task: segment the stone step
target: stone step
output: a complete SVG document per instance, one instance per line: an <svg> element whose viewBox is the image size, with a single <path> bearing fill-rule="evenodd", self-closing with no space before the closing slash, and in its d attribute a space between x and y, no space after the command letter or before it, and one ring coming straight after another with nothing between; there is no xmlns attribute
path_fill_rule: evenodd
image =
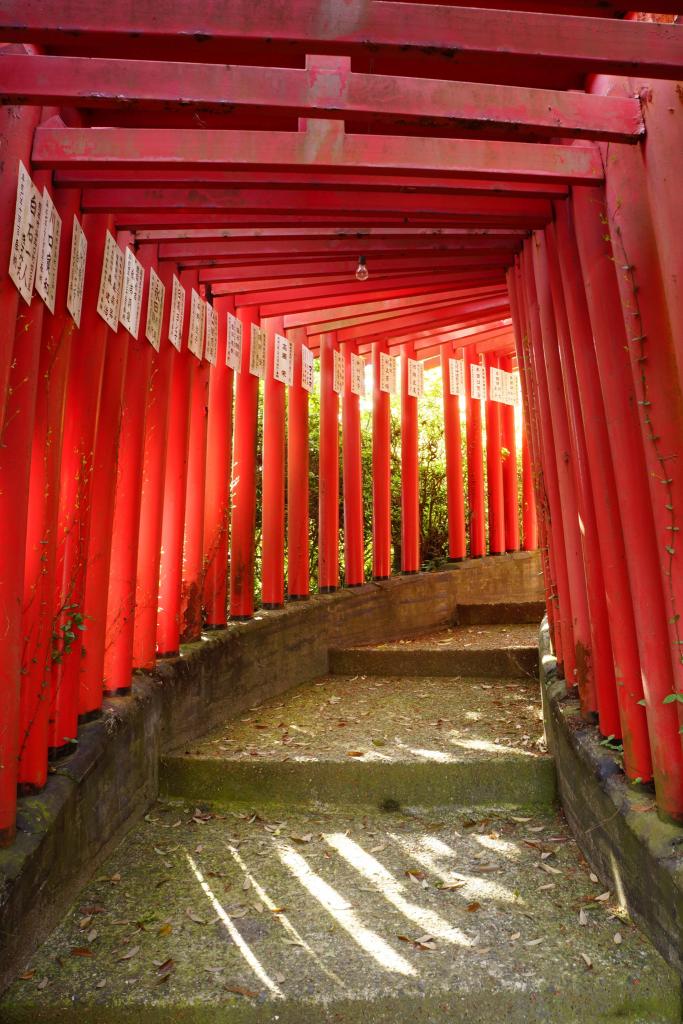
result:
<svg viewBox="0 0 683 1024"><path fill-rule="evenodd" d="M457 617L459 625L521 624L534 624L536 634L546 611L546 607L544 601L502 602L498 601L494 603L489 602L473 603L458 603L457 610Z"/></svg>
<svg viewBox="0 0 683 1024"><path fill-rule="evenodd" d="M166 795L247 805L254 802L271 804L334 803L373 807L414 805L435 806L486 803L551 804L555 798L555 766L541 746L542 722L535 679L512 679L356 676L328 676L250 711L195 746L163 758L160 769L161 792Z"/></svg>
<svg viewBox="0 0 683 1024"><path fill-rule="evenodd" d="M400 641L335 649L330 650L330 669L332 673L348 675L356 673L401 676L473 676L491 678L503 678L538 677L537 625L505 622L496 624L461 625Z"/></svg>
<svg viewBox="0 0 683 1024"><path fill-rule="evenodd" d="M681 1015L680 982L589 873L562 820L555 811L516 812L508 809L358 815L349 810L273 816L261 807L246 813L226 813L208 805L160 802L123 841L0 1003L2 1024L186 1024L362 1024L393 1024L397 1019L424 1024L492 1024L573 1024L623 1021L632 1024L675 1024Z"/></svg>

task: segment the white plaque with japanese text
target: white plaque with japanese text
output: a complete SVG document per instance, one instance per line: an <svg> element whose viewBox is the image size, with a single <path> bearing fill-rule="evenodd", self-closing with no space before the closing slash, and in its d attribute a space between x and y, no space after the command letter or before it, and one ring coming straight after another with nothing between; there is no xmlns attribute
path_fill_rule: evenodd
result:
<svg viewBox="0 0 683 1024"><path fill-rule="evenodd" d="M408 395L415 398L422 397L424 390L424 370L422 361L408 358L407 363L408 374L407 375L408 379L407 386Z"/></svg>
<svg viewBox="0 0 683 1024"><path fill-rule="evenodd" d="M461 397L466 396L465 379L465 365L463 359L449 358L449 391L451 395Z"/></svg>
<svg viewBox="0 0 683 1024"><path fill-rule="evenodd" d="M231 313L227 313L227 334L226 365L236 372L240 372L242 363L242 324L238 317Z"/></svg>
<svg viewBox="0 0 683 1024"><path fill-rule="evenodd" d="M185 288L181 285L176 275L173 275L172 288L171 309L169 323L169 340L173 346L177 351L181 351L182 339L182 334L184 323Z"/></svg>
<svg viewBox="0 0 683 1024"><path fill-rule="evenodd" d="M301 385L303 389L310 393L314 390L314 356L312 350L303 344L301 349L302 369Z"/></svg>
<svg viewBox="0 0 683 1024"><path fill-rule="evenodd" d="M36 269L38 238L41 208L41 196L24 165L20 160L19 167L13 236L10 254L9 275L26 303L30 304L32 296Z"/></svg>
<svg viewBox="0 0 683 1024"><path fill-rule="evenodd" d="M66 305L68 310L77 326L80 327L87 251L87 239L78 219L74 214L73 221L69 276Z"/></svg>
<svg viewBox="0 0 683 1024"><path fill-rule="evenodd" d="M363 356L351 353L350 363L351 375L351 392L356 395L361 396L365 396L365 360Z"/></svg>
<svg viewBox="0 0 683 1024"><path fill-rule="evenodd" d="M473 399L486 400L486 372L485 367L477 363L473 363L470 367L471 373L471 395Z"/></svg>
<svg viewBox="0 0 683 1024"><path fill-rule="evenodd" d="M125 251L122 297L119 321L130 334L136 339L138 338L140 322L144 281L144 268L131 249L127 247Z"/></svg>
<svg viewBox="0 0 683 1024"><path fill-rule="evenodd" d="M97 307L97 311L113 331L117 332L118 328L124 263L124 255L111 233L107 230L105 243Z"/></svg>
<svg viewBox="0 0 683 1024"><path fill-rule="evenodd" d="M274 339L275 344L274 359L274 378L283 383L291 386L293 383L293 347L290 341L285 337L276 333Z"/></svg>
<svg viewBox="0 0 683 1024"><path fill-rule="evenodd" d="M250 359L249 372L261 379L265 379L266 359L266 331L257 325L252 323L251 326L251 336Z"/></svg>
<svg viewBox="0 0 683 1024"><path fill-rule="evenodd" d="M334 350L333 353L333 389L336 394L342 395L344 390L345 376L344 358L341 352Z"/></svg>
<svg viewBox="0 0 683 1024"><path fill-rule="evenodd" d="M217 362L218 328L218 314L211 304L205 303L206 323L205 357L211 365L215 366Z"/></svg>
<svg viewBox="0 0 683 1024"><path fill-rule="evenodd" d="M490 400L505 404L510 404L508 400L510 395L508 379L509 375L507 372L495 367L490 367Z"/></svg>
<svg viewBox="0 0 683 1024"><path fill-rule="evenodd" d="M145 336L157 352L160 350L161 334L165 294L165 286L152 266L150 272L150 278Z"/></svg>
<svg viewBox="0 0 683 1024"><path fill-rule="evenodd" d="M396 359L390 354L381 352L380 355L380 391L391 394L396 394L397 390L397 382Z"/></svg>
<svg viewBox="0 0 683 1024"><path fill-rule="evenodd" d="M205 311L205 304L197 291L192 288L191 296L190 319L188 337L188 349L201 361L203 354Z"/></svg>
<svg viewBox="0 0 683 1024"><path fill-rule="evenodd" d="M54 314L60 242L62 222L50 195L45 187L43 193L38 238L35 287L37 292L44 301L50 312Z"/></svg>

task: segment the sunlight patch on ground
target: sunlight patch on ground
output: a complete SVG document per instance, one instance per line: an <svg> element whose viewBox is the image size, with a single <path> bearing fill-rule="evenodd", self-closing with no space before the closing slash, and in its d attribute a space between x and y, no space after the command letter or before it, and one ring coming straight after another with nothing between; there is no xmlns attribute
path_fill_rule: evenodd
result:
<svg viewBox="0 0 683 1024"><path fill-rule="evenodd" d="M195 876L213 909L243 957L259 979L269 990L271 994L279 998L284 998L284 994L277 984L271 979L251 949L235 926L206 881L202 873L189 853L185 854Z"/></svg>
<svg viewBox="0 0 683 1024"><path fill-rule="evenodd" d="M450 925L447 921L432 911L418 906L406 898L406 889L381 863L347 835L337 833L324 836L327 843L341 855L344 859L379 891L381 895L406 917L431 935L444 941L461 945L472 945L471 940L459 929Z"/></svg>
<svg viewBox="0 0 683 1024"><path fill-rule="evenodd" d="M415 975L416 971L411 964L396 952L377 934L363 925L347 901L331 886L318 875L314 873L305 859L289 846L277 846L277 852L281 861L300 883L353 939L357 944L381 966L388 971L405 975Z"/></svg>
<svg viewBox="0 0 683 1024"><path fill-rule="evenodd" d="M236 848L226 843L226 847L248 880L251 886L263 904L274 914L274 918L294 941L305 950L324 974L331 980L345 989L345 984L341 978L327 967L318 955L306 941L292 924L286 914L278 908L276 904L269 896L250 871Z"/></svg>

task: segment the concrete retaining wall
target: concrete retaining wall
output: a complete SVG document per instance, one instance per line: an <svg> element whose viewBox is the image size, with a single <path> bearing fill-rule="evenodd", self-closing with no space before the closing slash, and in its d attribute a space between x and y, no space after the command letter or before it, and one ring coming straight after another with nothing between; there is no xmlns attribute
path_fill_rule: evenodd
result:
<svg viewBox="0 0 683 1024"><path fill-rule="evenodd" d="M38 796L21 800L18 839L12 848L0 851L0 991L23 964L24 959L43 940L77 893L129 827L149 806L158 793L158 765L160 756L194 740L243 709L327 672L329 647L414 636L432 627L457 621L459 605L483 605L504 602L528 604L543 597L538 554L520 553L508 556L461 562L445 571L398 578L291 605L282 611L262 612L251 622L235 624L183 649L181 657L161 662L152 676L135 676L132 696L107 700L102 718L81 728L76 752L50 775L46 789Z"/></svg>
<svg viewBox="0 0 683 1024"><path fill-rule="evenodd" d="M540 640L541 686L546 734L550 750L555 756L560 797L568 820L579 846L596 873L617 897L669 964L683 976L683 829L660 820L656 813L652 788L629 784L613 753L601 745L598 729L581 718L578 701L555 676L556 662L551 652L547 624L543 624Z"/></svg>

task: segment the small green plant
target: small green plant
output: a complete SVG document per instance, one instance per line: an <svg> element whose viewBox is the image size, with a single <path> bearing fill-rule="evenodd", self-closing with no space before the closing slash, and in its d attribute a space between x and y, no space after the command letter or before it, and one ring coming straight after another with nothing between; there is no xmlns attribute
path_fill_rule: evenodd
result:
<svg viewBox="0 0 683 1024"><path fill-rule="evenodd" d="M614 734L610 734L609 736L600 741L600 745L616 752L623 753L623 744L619 741L615 741L615 737Z"/></svg>
<svg viewBox="0 0 683 1024"><path fill-rule="evenodd" d="M58 664L62 662L64 656L70 654L78 631L85 631L86 627L83 614L77 610L78 604L70 604L65 609L65 620L59 627L53 630L51 658L52 662Z"/></svg>

